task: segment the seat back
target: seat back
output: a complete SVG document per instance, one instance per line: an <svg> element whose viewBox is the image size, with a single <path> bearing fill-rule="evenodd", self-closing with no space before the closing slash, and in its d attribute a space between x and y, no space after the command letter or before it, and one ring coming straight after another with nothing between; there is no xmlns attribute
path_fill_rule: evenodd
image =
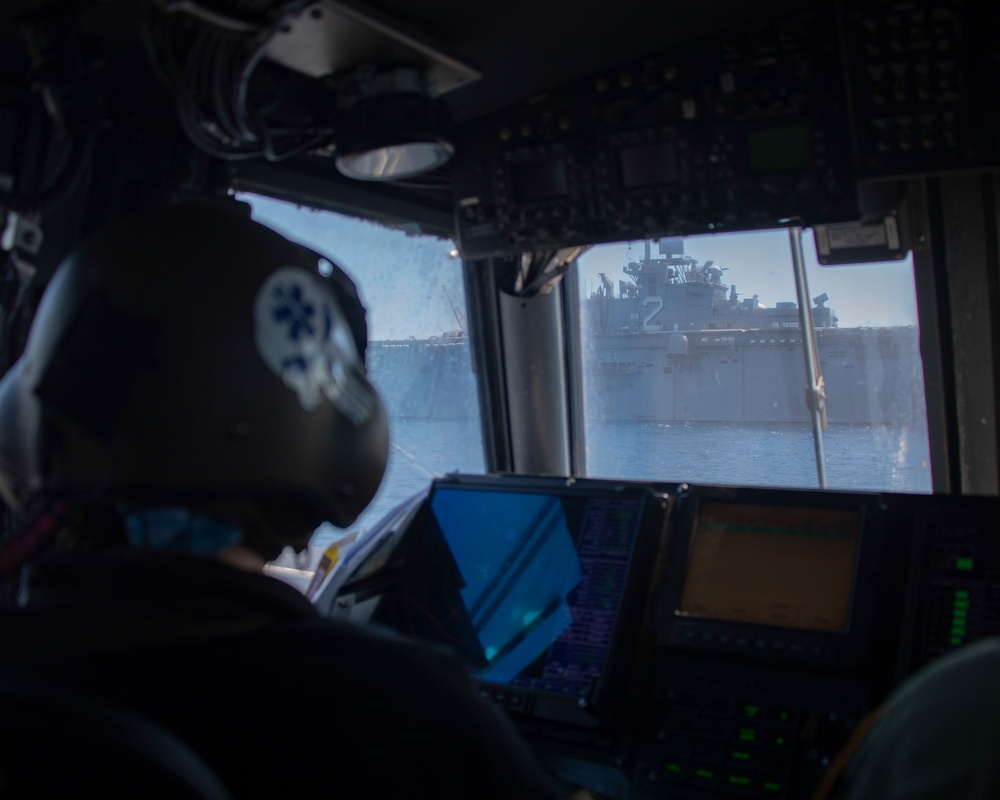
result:
<svg viewBox="0 0 1000 800"><path fill-rule="evenodd" d="M57 797L141 797L156 800L228 800L230 793L209 767L182 741L162 727L139 715L56 683L4 669L0 673L0 798L15 800Z"/></svg>

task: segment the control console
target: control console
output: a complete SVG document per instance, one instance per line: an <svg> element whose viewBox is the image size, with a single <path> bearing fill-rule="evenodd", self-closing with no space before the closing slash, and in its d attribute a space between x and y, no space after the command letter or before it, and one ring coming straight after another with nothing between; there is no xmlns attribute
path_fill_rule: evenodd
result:
<svg viewBox="0 0 1000 800"><path fill-rule="evenodd" d="M398 525L336 584L335 598L319 598L318 606L359 621L372 620L458 649L478 678L481 694L507 711L544 765L564 779L617 799L809 798L860 720L912 673L934 658L985 636L1000 634L1000 501L996 499L655 484L520 476L454 476L436 480L416 510L408 505Z"/></svg>

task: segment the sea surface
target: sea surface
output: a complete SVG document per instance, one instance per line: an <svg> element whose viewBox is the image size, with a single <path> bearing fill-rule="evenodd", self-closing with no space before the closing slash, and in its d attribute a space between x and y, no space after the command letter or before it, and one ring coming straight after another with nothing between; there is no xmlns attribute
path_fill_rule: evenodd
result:
<svg viewBox="0 0 1000 800"><path fill-rule="evenodd" d="M810 426L764 424L616 422L592 427L587 431L588 473L595 477L714 484L809 488L818 488L815 447ZM458 420L394 420L390 431L391 451L387 475L371 506L354 527L367 530L402 500L428 487L433 477L454 472L482 474L484 468L478 419ZM919 428L892 429L834 425L822 435L828 488L842 490L929 493L931 489L927 433ZM319 529L312 543L319 548L344 533L329 526Z"/></svg>

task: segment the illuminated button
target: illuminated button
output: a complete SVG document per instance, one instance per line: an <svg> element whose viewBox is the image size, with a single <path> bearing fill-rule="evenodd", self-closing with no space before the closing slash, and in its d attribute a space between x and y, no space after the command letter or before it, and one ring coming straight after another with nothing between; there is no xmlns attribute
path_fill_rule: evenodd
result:
<svg viewBox="0 0 1000 800"><path fill-rule="evenodd" d="M731 747L728 750L727 763L733 766L738 766L746 768L754 766L758 760L757 752L754 748Z"/></svg>
<svg viewBox="0 0 1000 800"><path fill-rule="evenodd" d="M785 782L777 778L763 778L758 780L758 795L765 797L780 797L784 796L785 790Z"/></svg>
<svg viewBox="0 0 1000 800"><path fill-rule="evenodd" d="M658 776L665 780L675 782L685 782L688 770L685 764L676 760L670 760L663 763L661 767L657 772Z"/></svg>
<svg viewBox="0 0 1000 800"><path fill-rule="evenodd" d="M796 726L798 719L798 711L792 708L776 707L766 709L766 719L770 722L788 726Z"/></svg>
<svg viewBox="0 0 1000 800"><path fill-rule="evenodd" d="M969 592L966 590L956 590L954 594L956 598L961 599L969 599Z"/></svg>
<svg viewBox="0 0 1000 800"><path fill-rule="evenodd" d="M761 706L754 704L745 704L741 706L740 711L741 715L749 719L758 718L762 712Z"/></svg>
<svg viewBox="0 0 1000 800"><path fill-rule="evenodd" d="M739 794L747 794L752 790L753 784L753 779L749 775L741 773L726 773L724 784L732 792Z"/></svg>
<svg viewBox="0 0 1000 800"><path fill-rule="evenodd" d="M790 733L783 731L768 731L761 737L761 741L768 746L784 750L790 750L792 746L793 738Z"/></svg>
<svg viewBox="0 0 1000 800"><path fill-rule="evenodd" d="M755 728L747 727L739 727L736 732L736 738L742 742L752 743L757 741L757 731Z"/></svg>
<svg viewBox="0 0 1000 800"><path fill-rule="evenodd" d="M973 570L974 564L974 559L969 557L958 557L955 561L955 566L956 570L969 571Z"/></svg>
<svg viewBox="0 0 1000 800"><path fill-rule="evenodd" d="M697 765L691 773L691 782L696 785L705 786L716 786L719 782L719 772L714 768L702 765Z"/></svg>

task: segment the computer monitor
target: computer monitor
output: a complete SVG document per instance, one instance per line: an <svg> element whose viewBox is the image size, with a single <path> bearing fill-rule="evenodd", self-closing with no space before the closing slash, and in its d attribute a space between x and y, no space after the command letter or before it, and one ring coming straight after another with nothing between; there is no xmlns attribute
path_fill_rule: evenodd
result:
<svg viewBox="0 0 1000 800"><path fill-rule="evenodd" d="M861 527L861 507L838 508L703 501L699 507L690 544L684 585L677 611L679 615L824 632L846 632L849 623Z"/></svg>
<svg viewBox="0 0 1000 800"><path fill-rule="evenodd" d="M641 543L654 554L665 525L666 500L645 487L600 481L572 482L547 479L483 479L479 481L441 481L434 484L421 515L407 535L406 564L395 599L387 605L383 620L402 630L454 646L466 657L481 681L530 694L566 699L578 707L596 703L623 640L624 608L637 591L649 590L632 582ZM651 572L653 556L640 564L638 583Z"/></svg>

